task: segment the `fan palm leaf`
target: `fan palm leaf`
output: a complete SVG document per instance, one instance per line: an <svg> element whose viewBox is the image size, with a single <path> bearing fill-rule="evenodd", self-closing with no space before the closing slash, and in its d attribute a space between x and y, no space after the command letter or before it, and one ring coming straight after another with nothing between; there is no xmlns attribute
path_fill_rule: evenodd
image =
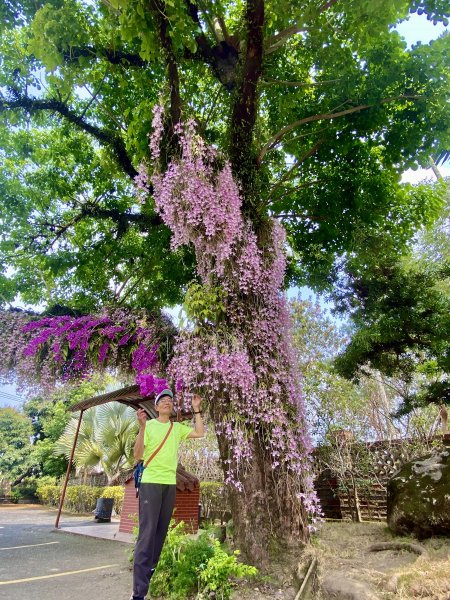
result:
<svg viewBox="0 0 450 600"><path fill-rule="evenodd" d="M115 480L122 471L133 465L133 448L138 429L135 412L132 408L118 403L108 403L85 411L80 428L74 460L78 467L89 470L101 467L110 482ZM58 455L63 454L69 458L79 419L73 418L68 423L63 433L54 446L54 453Z"/></svg>

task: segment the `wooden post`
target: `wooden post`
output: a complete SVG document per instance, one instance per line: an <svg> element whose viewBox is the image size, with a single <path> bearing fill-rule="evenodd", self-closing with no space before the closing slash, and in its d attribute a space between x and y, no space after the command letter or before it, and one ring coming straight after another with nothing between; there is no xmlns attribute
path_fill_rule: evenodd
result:
<svg viewBox="0 0 450 600"><path fill-rule="evenodd" d="M64 501L67 487L74 456L77 440L80 428L84 410L81 410L76 431L74 438L71 454L70 456L63 488L60 499L59 505L58 512L55 524L55 528L58 529L59 527L59 522Z"/></svg>
<svg viewBox="0 0 450 600"><path fill-rule="evenodd" d="M442 433L443 436L448 435L449 432L448 427L448 411L445 405L443 403L440 407L440 414Z"/></svg>

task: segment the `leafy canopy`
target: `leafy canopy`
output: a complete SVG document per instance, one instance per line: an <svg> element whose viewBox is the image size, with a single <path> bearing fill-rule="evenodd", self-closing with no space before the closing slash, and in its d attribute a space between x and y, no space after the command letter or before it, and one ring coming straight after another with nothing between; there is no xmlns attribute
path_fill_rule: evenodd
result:
<svg viewBox="0 0 450 600"><path fill-rule="evenodd" d="M180 302L186 285L194 275L191 250L169 251L170 234L155 212L151 193L139 202L132 184L140 162L148 160L148 137L154 105L162 99L169 107L170 120L196 118L202 135L230 159L234 173L242 182L245 212L256 225L268 213L282 220L292 249L289 283L309 283L320 289L329 286L336 269L336 259L349 251L357 255L365 248L367 233L387 232L396 247L401 248L420 223L432 221L441 198L399 183L399 174L406 168L427 164L429 154L439 154L448 147L449 35L410 49L392 27L411 13L445 24L449 14L447 1L351 0L345 3L290 0L206 0L199 4L185 0L113 0L109 3L83 0L52 0L47 3L1 0L2 27L0 77L0 199L1 205L0 302L10 302L19 295L27 302L49 304L57 302L88 311L107 303L152 308Z"/></svg>
<svg viewBox="0 0 450 600"><path fill-rule="evenodd" d="M389 377L400 377L408 384L413 383L400 408L400 412L409 412L412 408L429 403L450 403L450 297L449 293L450 275L450 257L439 233L443 223L448 220L442 218L437 222L435 260L430 260L430 231L422 236L424 253L420 256L420 244L416 248L416 253L400 257L395 254L386 238L373 240L369 243L364 257L348 257L345 267L345 274L333 294L340 310L350 313L354 329L351 341L335 362L338 373L350 379L357 379L366 368L377 369Z"/></svg>

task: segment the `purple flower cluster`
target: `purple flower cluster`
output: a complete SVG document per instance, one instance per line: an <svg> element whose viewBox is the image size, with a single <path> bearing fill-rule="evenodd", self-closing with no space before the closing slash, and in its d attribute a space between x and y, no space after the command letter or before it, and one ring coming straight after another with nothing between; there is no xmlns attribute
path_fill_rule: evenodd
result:
<svg viewBox="0 0 450 600"><path fill-rule="evenodd" d="M136 377L136 381L140 387L140 392L144 397L149 396L153 394L157 395L169 386L167 380L163 378L156 378L153 374L149 373L144 374L140 374Z"/></svg>
<svg viewBox="0 0 450 600"><path fill-rule="evenodd" d="M167 386L166 380L157 378L151 373L162 371L159 356L159 339L166 340L168 335L174 335L170 321L121 309L109 310L98 316L57 316L31 320L28 315L23 316L18 313L6 313L1 332L5 343L3 347L3 380L7 379L7 372L16 379L23 388L27 387L31 391L51 392L60 381L76 380L88 376L96 369L113 368L125 373L133 372L138 375L142 393L148 395Z"/></svg>
<svg viewBox="0 0 450 600"><path fill-rule="evenodd" d="M138 174L135 176L134 181L136 187L141 197L141 200L144 202L146 197L149 192L148 177L148 166L144 163L140 163L138 170Z"/></svg>
<svg viewBox="0 0 450 600"><path fill-rule="evenodd" d="M145 341L141 341L138 346L136 350L131 354L132 361L131 365L133 369L139 374L144 372L153 367L157 361L157 356L158 344L148 348Z"/></svg>
<svg viewBox="0 0 450 600"><path fill-rule="evenodd" d="M246 471L252 465L255 435L261 436L275 476L288 480L294 496L310 514L311 522L319 517L320 511L311 478L311 443L306 427L297 363L292 344L292 326L286 298L281 291L285 273L285 232L279 223L273 220L267 222L263 237L265 242L259 246L257 234L241 213L242 199L228 163L218 172L213 169L215 152L206 146L196 133L193 122L178 127L182 149L181 156L172 162L162 175L155 167L153 180L156 208L172 231L172 245L192 244L195 250L198 274L205 285L221 286L225 290L226 320L212 331L203 330L185 331L178 338L169 371L172 378L183 378L186 400L192 390L199 390L212 405L213 413L221 415L221 421L215 423L217 435L226 437L230 454L226 460L226 482L241 490ZM155 132L152 138L153 157L157 159L158 136ZM154 122L154 133L160 126Z"/></svg>
<svg viewBox="0 0 450 600"><path fill-rule="evenodd" d="M160 141L163 133L164 125L164 108L162 104L155 104L153 111L153 119L152 123L153 131L150 137L150 141L149 145L152 157L156 162L159 158L160 154Z"/></svg>
<svg viewBox="0 0 450 600"><path fill-rule="evenodd" d="M215 152L204 145L202 139L196 135L194 122L190 121L184 127L178 126L177 131L180 137L181 149L181 158L171 162L166 171L162 174L155 169L152 179L156 207L163 220L170 228L173 234L171 243L173 250L184 244L193 243L198 259L197 266L199 272L205 276L212 272L222 275L225 262L231 257L233 249L242 227L241 200L238 188L232 176L230 164L226 163L216 174L214 167ZM159 126L160 113L157 111L153 125L154 134L151 139L151 149L154 160L158 157L156 132L160 131ZM207 264L201 261L202 256L208 257ZM210 261L214 255L213 265Z"/></svg>

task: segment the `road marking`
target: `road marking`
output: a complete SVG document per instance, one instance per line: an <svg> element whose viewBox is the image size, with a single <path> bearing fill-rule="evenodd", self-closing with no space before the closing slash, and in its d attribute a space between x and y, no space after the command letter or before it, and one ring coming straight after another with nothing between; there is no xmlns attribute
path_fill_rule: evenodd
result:
<svg viewBox="0 0 450 600"><path fill-rule="evenodd" d="M33 547L50 545L55 544L59 544L59 542L58 541L54 541L52 542L42 543L30 545L25 545L13 547L0 547L0 550L8 550L25 548L29 548Z"/></svg>
<svg viewBox="0 0 450 600"><path fill-rule="evenodd" d="M0 586L5 585L21 583L30 582L39 580L50 579L58 577L68 576L78 574L100 570L108 568L117 567L119 564L110 564L112 565L107 565L96 567L79 570L74 571L70 571L49 575L37 576L28 578L12 580L4 581L0 581Z"/></svg>

